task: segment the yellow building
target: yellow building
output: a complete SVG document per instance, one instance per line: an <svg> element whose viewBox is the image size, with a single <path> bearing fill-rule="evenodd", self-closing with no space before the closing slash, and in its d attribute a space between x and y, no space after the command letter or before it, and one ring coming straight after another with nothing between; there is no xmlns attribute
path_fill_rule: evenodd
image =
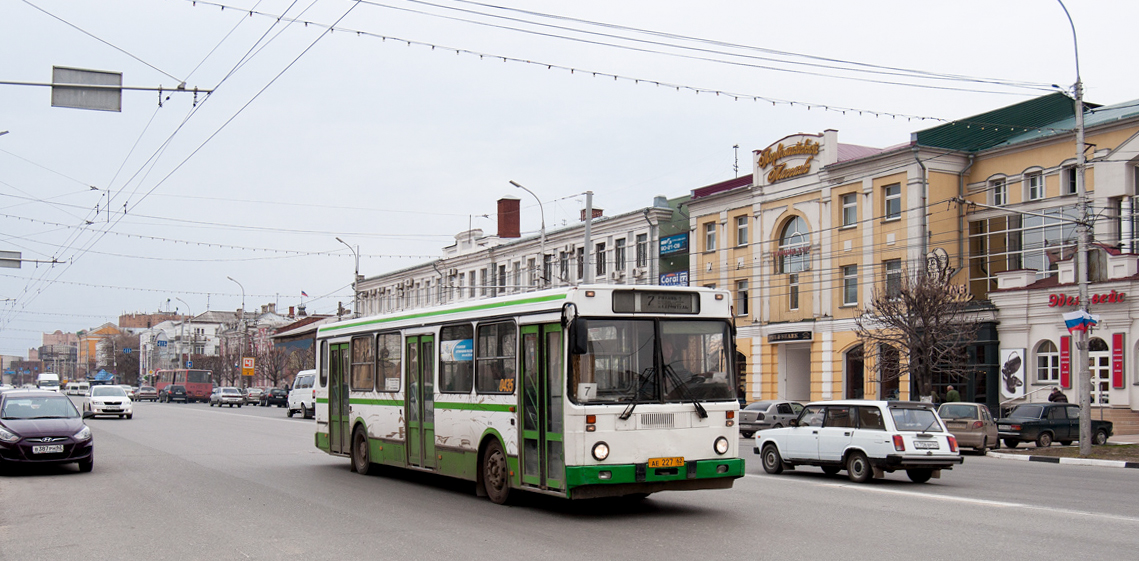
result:
<svg viewBox="0 0 1139 561"><path fill-rule="evenodd" d="M907 269L924 266L934 257L954 270L953 282L973 299L982 327L968 353L975 370L967 378L935 380L935 391L944 394L947 385L955 385L964 399L999 405L999 354L1007 325L997 319L1011 311L998 309L990 298L1002 273L1029 269L1032 283L1054 278L1074 248L1073 228L1022 212L1057 213L1074 205L1074 106L1069 96L1053 94L914 133L910 142L882 149L841 143L837 130L787 136L754 153L751 185L731 187L720 184L694 190L689 205L692 229L691 284L732 289L735 294L739 349L747 358L747 398L809 400L886 397L910 398L909 379L883 380L897 361L905 361L905 352L863 352L853 319L877 290L884 290ZM1087 174L1094 207L1109 217L1096 224L1096 241L1130 252L1139 237L1134 202L1136 174L1131 152L1117 162L1120 146L1129 145L1139 128L1139 104L1122 104L1117 108L1093 107L1087 114L1088 142L1096 146ZM958 197L1001 208L996 210L954 203ZM1095 177L1109 173L1113 183L1095 190ZM1025 364L1034 364L1035 356L1023 356Z"/></svg>

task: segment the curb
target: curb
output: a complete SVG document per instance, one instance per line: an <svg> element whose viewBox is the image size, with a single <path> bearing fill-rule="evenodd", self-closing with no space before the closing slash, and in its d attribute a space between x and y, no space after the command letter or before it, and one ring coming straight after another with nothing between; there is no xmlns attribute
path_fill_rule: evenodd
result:
<svg viewBox="0 0 1139 561"><path fill-rule="evenodd" d="M1025 455L990 452L987 456L1000 459L1073 465L1119 468L1134 468L1139 469L1139 462L1131 462L1119 460L1105 460L1032 455Z"/></svg>

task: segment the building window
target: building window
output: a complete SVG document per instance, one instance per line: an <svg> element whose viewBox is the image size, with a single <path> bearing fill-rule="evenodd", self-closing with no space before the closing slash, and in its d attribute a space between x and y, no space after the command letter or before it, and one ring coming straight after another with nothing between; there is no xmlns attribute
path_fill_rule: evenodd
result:
<svg viewBox="0 0 1139 561"><path fill-rule="evenodd" d="M1060 357L1056 345L1049 340L1046 340L1039 345L1036 353L1037 373L1037 382L1042 383L1058 383L1060 379L1059 372L1060 369L1059 364Z"/></svg>
<svg viewBox="0 0 1139 561"><path fill-rule="evenodd" d="M736 218L736 233L737 235L736 246L744 246L748 244L748 216L740 216Z"/></svg>
<svg viewBox="0 0 1139 561"><path fill-rule="evenodd" d="M842 194L842 224L844 227L857 225L857 193Z"/></svg>
<svg viewBox="0 0 1139 561"><path fill-rule="evenodd" d="M736 312L738 316L747 316L749 312L749 298L748 291L749 285L747 280L741 280L736 283L737 296L736 294Z"/></svg>
<svg viewBox="0 0 1139 561"><path fill-rule="evenodd" d="M538 271L535 258L529 258L527 264L527 268L528 284L532 286L536 285L538 280Z"/></svg>
<svg viewBox="0 0 1139 561"><path fill-rule="evenodd" d="M1042 173L1034 173L1026 174L1025 179L1028 197L1029 200L1039 200L1045 198L1045 191Z"/></svg>
<svg viewBox="0 0 1139 561"><path fill-rule="evenodd" d="M552 269L552 255L548 254L542 254L542 284L543 286L548 283L551 277Z"/></svg>
<svg viewBox="0 0 1139 561"><path fill-rule="evenodd" d="M498 287L497 292L500 293L505 293L506 289L507 281L507 269L505 264L498 266L497 287Z"/></svg>
<svg viewBox="0 0 1139 561"><path fill-rule="evenodd" d="M577 274L577 279L582 280L584 277L585 263L585 259L584 248L576 248Z"/></svg>
<svg viewBox="0 0 1139 561"><path fill-rule="evenodd" d="M891 299L897 298L901 295L902 275L901 259L898 259L885 261L885 271L886 291L887 297Z"/></svg>
<svg viewBox="0 0 1139 561"><path fill-rule="evenodd" d="M884 187L884 206L885 220L896 219L901 217L901 188L900 184L893 184Z"/></svg>
<svg viewBox="0 0 1139 561"><path fill-rule="evenodd" d="M1078 191L1076 167L1067 167L1062 169L1062 191L1064 195L1075 195Z"/></svg>
<svg viewBox="0 0 1139 561"><path fill-rule="evenodd" d="M488 292L488 269L484 268L480 270L480 284L481 288L480 293L482 296L486 296Z"/></svg>
<svg viewBox="0 0 1139 561"><path fill-rule="evenodd" d="M559 253L559 278L563 281L567 281L569 273L569 253L563 251Z"/></svg>
<svg viewBox="0 0 1139 561"><path fill-rule="evenodd" d="M598 277L600 277L606 274L606 257L605 253L606 245L605 243L598 243L594 246L596 247L595 256L596 261L595 268L595 272Z"/></svg>
<svg viewBox="0 0 1139 561"><path fill-rule="evenodd" d="M1007 186L1004 179L1000 179L994 180L990 183L990 190L992 194L992 204L996 206L1002 206L1008 204L1008 199Z"/></svg>
<svg viewBox="0 0 1139 561"><path fill-rule="evenodd" d="M704 225L705 235L705 251L714 251L716 248L716 224L714 223L708 223Z"/></svg>
<svg viewBox="0 0 1139 561"><path fill-rule="evenodd" d="M784 228L780 240L777 261L780 273L796 273L808 269L809 259L810 235L807 229L806 221L800 217L794 217Z"/></svg>
<svg viewBox="0 0 1139 561"><path fill-rule="evenodd" d="M858 301L857 294L858 283L857 274L857 265L842 266L843 280L843 305L857 305Z"/></svg>
<svg viewBox="0 0 1139 561"><path fill-rule="evenodd" d="M636 237L636 267L643 268L647 267L648 255L648 238L647 234L638 234Z"/></svg>
<svg viewBox="0 0 1139 561"><path fill-rule="evenodd" d="M513 263L513 277L511 289L511 292L517 292L522 284L522 267L521 262L517 261Z"/></svg>
<svg viewBox="0 0 1139 561"><path fill-rule="evenodd" d="M626 239L622 238L615 241L615 270L625 270L626 266Z"/></svg>
<svg viewBox="0 0 1139 561"><path fill-rule="evenodd" d="M989 290L996 288L996 273L1021 269L1031 269L1038 272L1038 278L1055 274L1058 269L1057 263L1072 258L1076 247L1076 228L1063 208L1037 211L1046 216L1024 215L1012 215L969 222L970 292L976 299L985 299Z"/></svg>
<svg viewBox="0 0 1139 561"><path fill-rule="evenodd" d="M797 310L799 307L799 275L796 273L789 275L789 310Z"/></svg>

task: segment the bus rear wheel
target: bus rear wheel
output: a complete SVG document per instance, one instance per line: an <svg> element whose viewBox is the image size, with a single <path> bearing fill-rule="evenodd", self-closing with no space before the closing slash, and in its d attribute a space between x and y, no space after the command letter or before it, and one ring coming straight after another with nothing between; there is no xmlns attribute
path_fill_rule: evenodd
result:
<svg viewBox="0 0 1139 561"><path fill-rule="evenodd" d="M354 471L362 475L368 475L371 470L369 443L366 433L362 427L358 427L354 432L351 450L351 454Z"/></svg>
<svg viewBox="0 0 1139 561"><path fill-rule="evenodd" d="M488 446L484 454L482 470L484 487L490 500L496 504L505 504L509 498L510 493L509 470L506 457L498 440L492 440Z"/></svg>

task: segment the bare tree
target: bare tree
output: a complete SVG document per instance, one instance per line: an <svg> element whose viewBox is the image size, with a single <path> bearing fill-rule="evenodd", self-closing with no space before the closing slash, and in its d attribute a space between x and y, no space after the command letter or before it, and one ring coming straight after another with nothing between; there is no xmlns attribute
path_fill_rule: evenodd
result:
<svg viewBox="0 0 1139 561"><path fill-rule="evenodd" d="M139 349L139 336L128 334L119 334L111 337L110 349L113 354L111 368L116 376L119 383L138 385L140 347Z"/></svg>
<svg viewBox="0 0 1139 561"><path fill-rule="evenodd" d="M953 271L942 262L932 261L932 265L920 270L903 270L887 277L886 287L874 289L871 300L856 318L856 331L863 342L864 355L875 358L880 383L897 380L908 374L920 398L932 398L934 378L962 378L969 372L967 345L974 340L980 323L968 310L969 296L965 288L951 282Z"/></svg>
<svg viewBox="0 0 1139 561"><path fill-rule="evenodd" d="M274 347L270 347L258 353L256 367L258 372L264 379L268 380L273 387L278 387L284 376L290 353L285 349Z"/></svg>
<svg viewBox="0 0 1139 561"><path fill-rule="evenodd" d="M288 375L295 376L298 371L315 368L315 354L312 345L305 348L293 350L289 356L288 369L287 371Z"/></svg>

